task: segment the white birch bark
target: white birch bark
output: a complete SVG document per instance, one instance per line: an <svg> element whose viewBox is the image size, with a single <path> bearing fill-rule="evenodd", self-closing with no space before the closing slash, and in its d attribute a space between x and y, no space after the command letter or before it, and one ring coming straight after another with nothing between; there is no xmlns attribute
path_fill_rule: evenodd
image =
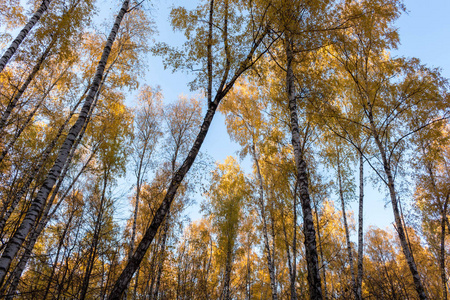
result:
<svg viewBox="0 0 450 300"><path fill-rule="evenodd" d="M117 16L113 27L109 35L96 71L94 79L89 92L86 98L82 109L77 120L70 130L59 152L56 160L41 188L36 197L32 202L28 211L24 219L18 229L13 236L8 242L0 259L0 284L4 281L5 276L12 262L24 241L34 224L45 202L57 179L61 173L62 169L65 164L71 149L85 122L102 79L105 67L114 41L123 18L128 9L129 4L129 0L125 0Z"/></svg>
<svg viewBox="0 0 450 300"><path fill-rule="evenodd" d="M286 75L286 85L288 98L288 102L290 114L290 121L292 137L292 143L294 151L296 170L298 174L299 190L300 197L303 214L303 229L305 238L304 243L308 274L309 296L311 300L317 300L322 299L322 290L318 264L318 258L316 242L316 236L309 192L307 170L306 162L303 157L303 152L301 148L299 124L298 123L296 96L294 82L294 76L292 67L293 55L291 41L287 39L285 42L285 48L287 60Z"/></svg>
<svg viewBox="0 0 450 300"><path fill-rule="evenodd" d="M48 222L57 210L62 202L61 199L51 211L52 205L58 193L64 178L69 169L69 165L67 162L56 186L53 190L52 194L47 203L38 224L30 233L25 246L25 251L11 275L11 284L9 288L8 295L13 295L18 286L20 278L30 258L35 244L38 238L46 226ZM94 157L98 147L92 151L92 152L89 158L75 177L62 196L59 197L64 200L80 177L84 173L90 162ZM72 158L75 152L73 148L70 154L70 159ZM76 143L78 144L81 139L81 134Z"/></svg>
<svg viewBox="0 0 450 300"><path fill-rule="evenodd" d="M368 117L372 134L380 154L382 161L384 171L387 178L387 183L391 202L393 210L395 223L400 243L413 279L414 285L420 299L423 300L428 299L426 292L421 279L411 250L407 241L405 229L402 222L400 210L393 176L390 164L387 158L387 154L375 125L374 118L372 114L372 108L369 102Z"/></svg>
<svg viewBox="0 0 450 300"><path fill-rule="evenodd" d="M76 109L80 103L79 101L74 109L70 113L67 117L65 121L60 127L56 135L51 142L45 149L41 155L40 159L28 175L28 179L23 185L20 190L16 193L12 199L8 199L9 209L2 211L2 217L0 220L0 233L3 233L6 223L9 218L18 204L20 200L27 192L35 177L39 174L48 158L56 145L64 130L74 114Z"/></svg>
<svg viewBox="0 0 450 300"><path fill-rule="evenodd" d="M43 0L40 6L29 21L19 33L17 37L13 41L10 46L3 55L0 59L0 72L2 72L8 62L17 50L18 48L29 32L39 20L43 14L48 8L49 4L51 0Z"/></svg>

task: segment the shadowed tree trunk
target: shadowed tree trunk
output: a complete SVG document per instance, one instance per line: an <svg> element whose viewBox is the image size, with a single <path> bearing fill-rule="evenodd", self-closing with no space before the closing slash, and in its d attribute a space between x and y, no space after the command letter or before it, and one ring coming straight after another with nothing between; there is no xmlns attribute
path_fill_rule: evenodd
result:
<svg viewBox="0 0 450 300"><path fill-rule="evenodd" d="M231 89L238 78L250 67L254 64L253 56L267 33L267 28L255 39L246 57L239 65L239 67L235 72L231 79L227 81L231 64L227 63L224 71L222 80L218 88L213 101L212 94L212 89L208 88L207 98L208 104L208 108L199 132L186 158L180 167L175 173L172 179L162 202L155 214L141 241L137 247L133 255L128 262L125 268L117 280L109 296L109 300L117 300L121 299L123 292L143 259L147 250L170 209L171 204L182 181L194 162L197 155L209 129L217 108L221 101ZM208 68L208 81L212 80L213 73L212 69ZM212 59L212 54L209 50L208 60ZM210 31L212 30L212 26L210 26Z"/></svg>
<svg viewBox="0 0 450 300"><path fill-rule="evenodd" d="M359 155L359 200L358 223L358 244L357 275L356 283L357 295L357 300L362 300L362 289L363 267L363 247L364 243L363 234L363 211L364 189L364 162L363 155L361 152Z"/></svg>
<svg viewBox="0 0 450 300"><path fill-rule="evenodd" d="M446 218L449 199L449 195L447 195L444 204L442 211L441 224L440 246L440 268L441 272L442 290L443 299L447 299L447 283L446 268L445 264L446 256L445 242L446 228L446 221L445 223Z"/></svg>
<svg viewBox="0 0 450 300"><path fill-rule="evenodd" d="M287 62L286 71L286 87L288 99L288 103L290 114L290 121L296 169L298 174L299 190L300 197L303 214L303 229L305 238L304 243L308 274L309 298L315 300L322 299L322 294L321 281L319 273L317 248L316 245L316 236L314 224L308 185L307 165L305 160L303 151L301 147L299 126L297 112L297 96L295 91L293 67L293 58L292 41L286 38L285 43L285 49Z"/></svg>

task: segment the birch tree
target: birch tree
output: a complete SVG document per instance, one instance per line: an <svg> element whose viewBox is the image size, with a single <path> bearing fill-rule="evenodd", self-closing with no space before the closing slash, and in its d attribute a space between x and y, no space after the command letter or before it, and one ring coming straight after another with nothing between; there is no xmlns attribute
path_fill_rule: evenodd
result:
<svg viewBox="0 0 450 300"><path fill-rule="evenodd" d="M403 154L407 147L405 143L409 137L427 126L431 126L442 118L441 104L445 103L442 92L442 88L445 82L435 70L431 70L423 66L415 59L408 60L403 58L391 59L385 51L397 44L397 33L391 26L391 22L397 18L402 8L397 2L391 2L375 4L363 3L355 5L354 9L364 11L368 10L375 12L358 20L348 36L349 40L340 39L340 43L335 43L340 54L336 57L348 74L354 89L355 96L367 122L366 131L370 134L378 152L381 168L377 172L381 179L387 187L394 214L396 229L420 299L428 299L425 288L407 240L407 234L402 216L398 191L395 181L396 174L400 171Z"/></svg>
<svg viewBox="0 0 450 300"><path fill-rule="evenodd" d="M171 63L176 67L184 66L189 67L199 63L202 67L202 72L195 84L202 84L206 91L207 111L198 134L188 155L176 172L172 179L162 203L145 233L135 252L116 282L108 299L120 299L121 295L143 258L159 227L168 213L172 202L179 186L194 162L207 133L217 108L221 101L231 89L235 82L245 71L251 67L260 56L259 51L262 40L266 37L267 28L264 11L256 10L252 3L236 4L230 1L216 2L212 0L205 5L190 13L181 7L172 11L174 26L186 31L188 41L186 45L190 52L187 58L180 53L176 55L166 47L161 46L160 51L173 54ZM246 50L238 53L231 52L232 46L238 43ZM258 30L254 35L248 33L254 32L254 23L244 16L247 12L252 14L246 16L255 19ZM240 22L241 18L249 22L239 28L230 26L236 22ZM223 30L218 34L213 22L218 22L223 26ZM207 26L201 21L205 11L208 16ZM223 57L213 56L212 47L217 49L216 53L223 53ZM192 31L196 31L196 40L192 40L190 35ZM222 15L216 12L222 7ZM187 16L190 22L183 22ZM205 43L207 50L205 54L204 47ZM181 62L186 58L186 64ZM215 90L213 95L213 85Z"/></svg>
<svg viewBox="0 0 450 300"><path fill-rule="evenodd" d="M81 111L76 122L72 127L61 148L56 161L49 173L43 185L35 199L33 201L26 215L19 228L8 242L0 259L0 282L4 282L3 281L12 261L15 257L19 249L37 218L57 178L60 174L64 164L75 140L82 128L86 119L102 78L106 63L110 53L112 45L114 41L121 22L128 9L129 1L125 0L120 11L116 18L112 31L110 33L97 69L94 79L87 97L86 98Z"/></svg>
<svg viewBox="0 0 450 300"><path fill-rule="evenodd" d="M25 39L29 32L39 20L48 8L50 4L51 0L42 0L41 4L33 15L30 19L25 25L2 56L0 59L0 73L2 72L8 62L17 50L21 43Z"/></svg>

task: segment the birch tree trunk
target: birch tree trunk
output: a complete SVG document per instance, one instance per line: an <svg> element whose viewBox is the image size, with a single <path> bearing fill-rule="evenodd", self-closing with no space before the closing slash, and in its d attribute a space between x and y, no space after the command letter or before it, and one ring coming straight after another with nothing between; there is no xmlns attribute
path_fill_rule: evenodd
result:
<svg viewBox="0 0 450 300"><path fill-rule="evenodd" d="M43 0L40 6L37 10L32 17L19 33L17 37L13 41L10 46L3 55L0 59L0 72L2 72L8 62L14 54L22 42L26 37L29 32L39 20L43 14L48 8L49 4L51 0Z"/></svg>
<svg viewBox="0 0 450 300"><path fill-rule="evenodd" d="M322 264L320 268L322 273L323 285L323 297L325 300L328 299L327 279L326 278L326 264L324 258L322 238L320 230L320 222L318 210L318 205L317 201L314 196L313 198L313 202L315 211L316 211L315 215L315 219L317 228L317 233L318 243L319 253Z"/></svg>
<svg viewBox="0 0 450 300"><path fill-rule="evenodd" d="M25 268L32 253L35 244L38 238L46 226L48 222L54 214L62 202L61 199L50 213L50 210L62 183L62 178L64 178L69 166L67 163L57 185L54 189L50 198L48 201L41 218L39 222L35 228L31 232L26 242L25 249L24 253L21 258L8 280L11 284L8 289L8 295L13 295L17 289L20 279ZM64 193L60 198L64 200L78 179L88 166L90 162L93 158L98 148L96 148L92 153L86 162L71 183ZM70 155L73 156L75 151L72 151ZM3 289L7 287L7 283L5 285ZM78 138L77 142L81 141Z"/></svg>
<svg viewBox="0 0 450 300"><path fill-rule="evenodd" d="M423 300L428 299L423 285L412 253L406 238L406 234L401 217L397 196L395 188L394 179L389 161L388 160L386 151L381 140L378 132L376 129L374 120L371 109L370 102L369 105L369 110L367 114L370 124L371 131L380 154L383 164L383 168L387 178L387 183L392 205L395 223L400 243L413 279L414 285L420 299Z"/></svg>
<svg viewBox="0 0 450 300"><path fill-rule="evenodd" d="M362 288L363 266L363 247L364 243L363 234L363 211L364 189L364 162L363 155L361 152L359 155L359 200L358 223L358 248L357 271L356 287L357 293L357 300L362 300Z"/></svg>
<svg viewBox="0 0 450 300"><path fill-rule="evenodd" d="M57 143L67 125L70 121L72 117L75 113L78 106L81 102L78 102L71 112L70 112L65 121L60 127L57 133L51 142L50 142L42 153L40 159L28 175L28 179L27 180L18 192L14 195L12 199L8 199L7 203L11 206L6 210L2 211L2 216L0 220L0 233L3 233L6 222L9 218L13 212L23 195L26 194L30 186L35 179L37 175L41 172L44 165ZM72 158L73 154L68 157Z"/></svg>
<svg viewBox="0 0 450 300"><path fill-rule="evenodd" d="M218 89L213 101L212 100L212 95L208 92L208 108L199 132L192 147L183 163L173 177L162 202L160 206L157 210L150 225L147 229L136 250L123 271L117 280L109 296L108 300L120 300L125 289L142 260L147 250L154 238L161 224L169 211L171 204L182 181L194 162L209 129L217 108L221 101L231 89L238 78L254 63L253 58L254 53L262 42L267 33L267 27L254 42L246 57L239 65L239 67L225 86L228 75L228 66L224 73L224 77L221 84ZM207 75L212 76L212 71Z"/></svg>
<svg viewBox="0 0 450 300"><path fill-rule="evenodd" d="M296 180L294 191L293 204L293 239L292 244L293 242L292 250L293 262L292 266L291 283L291 300L296 300L297 298L297 294L295 284L296 284L297 266L297 257L296 252L297 254L297 209L298 185L298 181Z"/></svg>
<svg viewBox="0 0 450 300"><path fill-rule="evenodd" d="M219 298L226 300L231 300L231 296L230 285L231 280L232 262L232 249L227 249L226 261L225 266L225 270L223 282L223 290L222 294L224 296Z"/></svg>
<svg viewBox="0 0 450 300"><path fill-rule="evenodd" d="M70 151L86 120L99 86L101 82L106 64L114 41L123 18L128 9L129 4L129 0L125 0L117 16L113 27L108 37L107 42L103 50L102 56L99 62L93 82L77 120L70 130L58 154L56 161L47 176L35 199L31 203L30 207L18 229L13 236L8 242L0 259L0 283L3 283L5 276L8 271L12 261L16 255L35 222L42 209L45 202L57 179L61 173L62 169L66 162Z"/></svg>
<svg viewBox="0 0 450 300"><path fill-rule="evenodd" d="M318 264L318 258L316 242L316 237L310 198L308 185L307 166L303 156L304 154L301 148L299 124L298 123L296 96L294 81L294 76L292 67L293 57L292 45L290 40L286 37L285 48L287 61L286 72L286 86L289 103L290 121L292 136L292 143L294 151L296 170L298 174L299 190L303 215L303 229L305 237L304 243L308 274L309 296L311 300L317 300L322 299L322 290Z"/></svg>
<svg viewBox="0 0 450 300"><path fill-rule="evenodd" d="M445 223L446 218L449 199L449 195L447 195L442 210L441 225L440 246L440 268L441 272L442 290L442 299L446 300L447 298L447 283L446 268L445 264L446 256L445 242L446 228L446 221Z"/></svg>
<svg viewBox="0 0 450 300"><path fill-rule="evenodd" d="M125 268L117 280L110 294L108 299L113 300L120 300L122 294L131 278L138 267L157 232L159 227L164 220L169 210L178 188L187 173L192 165L200 149L215 113L217 107L217 103L211 102L210 104L199 133L187 157L180 168L177 171L173 177L165 196L160 206L157 210L150 225L141 240L132 256L129 260Z"/></svg>

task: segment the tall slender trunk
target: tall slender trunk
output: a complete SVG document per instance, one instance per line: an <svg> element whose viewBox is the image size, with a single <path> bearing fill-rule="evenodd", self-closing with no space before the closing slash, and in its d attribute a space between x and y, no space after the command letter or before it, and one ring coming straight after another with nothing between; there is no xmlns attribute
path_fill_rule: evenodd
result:
<svg viewBox="0 0 450 300"><path fill-rule="evenodd" d="M137 296L137 289L139 282L140 267L139 267L136 273L134 286L133 289L133 298L131 299L135 300Z"/></svg>
<svg viewBox="0 0 450 300"><path fill-rule="evenodd" d="M352 249L351 244L349 230L346 213L345 202L343 191L342 181L341 166L340 158L338 153L337 171L338 179L339 193L343 218L344 227L346 238L347 250L349 265L351 273L351 281L353 293L355 294L356 299L358 299L357 289L356 285L355 272L354 266Z"/></svg>
<svg viewBox="0 0 450 300"><path fill-rule="evenodd" d="M297 112L297 100L294 83L294 75L292 67L293 59L293 53L291 41L286 37L285 48L287 61L286 72L286 86L289 103L290 121L292 136L292 143L294 151L296 170L298 174L300 196L303 215L303 228L305 239L304 243L308 274L309 294L310 299L315 300L322 299L322 294L321 281L319 273L317 248L316 245L316 238L308 184L307 165L304 159L304 154L301 148L300 135Z"/></svg>
<svg viewBox="0 0 450 300"><path fill-rule="evenodd" d="M446 222L448 224L447 214L448 204L449 199L450 195L448 193L445 198L444 203L442 203L437 186L435 178L435 175L433 171L432 163L425 163L425 167L428 173L431 183L435 197L441 210L441 224L440 243L439 260L441 276L442 287L442 291L443 295L442 299L447 300L447 280L445 262L445 252L446 254L445 246Z"/></svg>
<svg viewBox="0 0 450 300"><path fill-rule="evenodd" d="M130 241L130 248L129 252L128 259L130 259L133 253L134 249L136 232L137 224L137 220L139 203L140 197L141 183L141 174L142 166L143 154L142 156L139 165L137 178L135 204L134 210L133 219L132 231Z"/></svg>
<svg viewBox="0 0 450 300"><path fill-rule="evenodd" d="M50 43L46 48L34 66L30 73L27 77L25 81L9 102L7 106L0 119L0 134L3 135L4 129L7 125L7 122L13 110L16 106L19 100L28 87L35 77L38 72L41 68L43 63L50 53L51 50L55 44L56 39L52 39Z"/></svg>
<svg viewBox="0 0 450 300"><path fill-rule="evenodd" d="M316 211L315 215L317 230L319 253L322 264L321 268L320 268L322 272L323 288L323 297L325 300L329 298L327 297L328 293L326 275L326 264L324 259L322 238L320 230L320 224L319 215L318 204L314 196L313 198L313 202L315 211Z"/></svg>
<svg viewBox="0 0 450 300"><path fill-rule="evenodd" d="M445 220L446 218L449 199L449 195L447 195L444 204L442 211L441 224L440 248L440 267L441 271L442 291L442 299L446 300L447 298L447 283L446 268L445 264L446 256L445 242L446 228L446 224Z"/></svg>
<svg viewBox="0 0 450 300"><path fill-rule="evenodd" d="M363 211L364 189L364 162L363 155L361 152L359 155L359 200L358 223L358 248L357 271L357 278L356 282L357 296L356 300L362 300L362 289L363 267L363 247L364 243L363 236Z"/></svg>
<svg viewBox="0 0 450 300"><path fill-rule="evenodd" d="M276 284L275 275L275 271L273 257L271 256L270 245L268 235L267 225L267 221L265 209L264 192L263 184L263 180L260 168L258 156L256 152L256 147L253 142L251 152L256 168L258 181L259 199L260 214L261 216L263 228L263 237L267 263L269 274L270 283L272 296L272 300L277 300Z"/></svg>
<svg viewBox="0 0 450 300"><path fill-rule="evenodd" d="M291 280L291 300L296 300L297 298L297 294L295 284L296 284L297 262L296 256L297 248L297 205L298 181L296 180L294 191L293 204L293 244L292 248L293 255L292 253L293 259L292 269Z"/></svg>
<svg viewBox="0 0 450 300"><path fill-rule="evenodd" d="M12 42L10 46L3 55L0 59L0 72L2 72L8 62L14 54L18 48L29 32L39 20L43 14L48 8L50 0L43 0L40 6L29 21L27 23Z"/></svg>
<svg viewBox="0 0 450 300"><path fill-rule="evenodd" d="M232 249L227 249L226 259L224 276L223 283L223 289L222 293L223 297L220 297L220 299L227 300L231 300L230 282L231 282L232 261Z"/></svg>
<svg viewBox="0 0 450 300"><path fill-rule="evenodd" d="M20 226L13 236L8 242L0 259L0 283L4 283L3 282L12 262L24 241L34 224L48 196L61 172L64 165L68 157L70 151L85 122L102 79L105 67L114 41L123 18L128 9L129 4L129 0L125 0L118 14L103 51L102 56L99 62L94 79L89 92L86 98L82 109L75 123L70 130L58 154L56 161L50 171L36 197L32 202L28 211Z"/></svg>
<svg viewBox="0 0 450 300"><path fill-rule="evenodd" d="M158 299L162 273L163 269L163 265L165 258L165 252L166 244L170 221L170 210L165 220L164 229L164 231L162 235L162 240L160 249L160 253L159 257L158 266L156 277L155 288L153 294L153 299L156 300Z"/></svg>
<svg viewBox="0 0 450 300"><path fill-rule="evenodd" d="M69 249L68 250L66 255L65 256L65 265L63 266L63 270L62 275L59 281L59 283L56 300L60 299L65 289L65 283L68 282L68 286L72 281L73 273L76 268L78 263L79 263L80 259L79 260L74 262L70 259L72 251L75 248L73 247ZM80 219L77 224L74 224L74 228L76 228L76 231L74 241L77 241L80 232L81 224L84 220ZM73 269L70 273L69 272L69 267L71 263L75 264ZM81 258L81 254L80 251L79 251L76 256ZM66 281L66 277L68 273L69 275L67 281Z"/></svg>
<svg viewBox="0 0 450 300"><path fill-rule="evenodd" d="M389 161L388 160L386 151L376 129L370 105L368 114L368 116L372 133L373 136L381 157L385 174L387 178L387 183L392 206L396 228L402 249L412 276L415 287L419 297L422 300L428 299L425 289L423 285L412 253L407 240L405 231L401 217L397 195L395 188L394 179Z"/></svg>
<svg viewBox="0 0 450 300"><path fill-rule="evenodd" d="M140 158L136 183L136 189L135 204L133 216L133 220L131 236L129 245L130 247L128 255L129 260L132 256L134 250L135 240L137 225L137 221L139 202L140 198L141 182L142 184L141 178L142 174L141 176L142 167L145 151L144 149L144 153L142 153ZM127 294L126 290L128 289L128 285L125 290L123 300L126 300ZM134 291L136 291L136 284L135 287Z"/></svg>
<svg viewBox="0 0 450 300"><path fill-rule="evenodd" d="M287 219L284 213L283 207L279 209L282 211L281 221L282 223L282 227L284 235L285 244L287 255L287 259L289 275L290 287L290 299L292 300L297 298L296 287L295 289L296 277L296 236L297 226L296 221L297 217L296 206L296 202L298 186L298 182L297 180L294 188L293 199L293 227L292 250L292 258L291 253L287 232L285 221Z"/></svg>
<svg viewBox="0 0 450 300"><path fill-rule="evenodd" d="M247 236L247 248L246 267L246 272L247 270L246 277L246 300L251 300L251 271L250 254L251 246L250 237L250 233L248 233Z"/></svg>
<svg viewBox="0 0 450 300"><path fill-rule="evenodd" d="M157 243L156 243L154 249L155 247L155 251L150 260L150 267L149 265L150 274L149 274L145 277L147 277L146 289L145 287L144 293L146 293L148 297L144 297L150 300L151 300L153 295L153 290L155 279L155 275L153 271L155 267L156 261L156 257L155 259L158 250ZM159 239L158 237L157 242Z"/></svg>
<svg viewBox="0 0 450 300"><path fill-rule="evenodd" d="M291 254L290 245L289 245L286 227L285 221L286 217L283 211L281 218L282 218L281 223L282 221L282 228L284 236L284 240L286 249L287 259L290 287L290 299L291 299L296 296L293 294L293 290L295 293L295 285L293 285L293 279L292 281L293 275L292 261Z"/></svg>

